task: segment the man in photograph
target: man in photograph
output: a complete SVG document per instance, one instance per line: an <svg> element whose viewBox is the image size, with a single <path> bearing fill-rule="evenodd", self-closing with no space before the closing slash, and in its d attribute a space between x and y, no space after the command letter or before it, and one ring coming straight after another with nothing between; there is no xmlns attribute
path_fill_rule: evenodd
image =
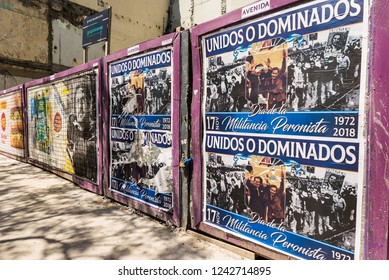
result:
<svg viewBox="0 0 389 280"><path fill-rule="evenodd" d="M93 111L93 103L92 96L90 92L90 85L86 82L79 82L76 86L72 98L71 111L69 115L67 131L68 149L69 155L70 155L74 171L76 175L95 181L97 176L97 164L96 141L96 117Z"/></svg>

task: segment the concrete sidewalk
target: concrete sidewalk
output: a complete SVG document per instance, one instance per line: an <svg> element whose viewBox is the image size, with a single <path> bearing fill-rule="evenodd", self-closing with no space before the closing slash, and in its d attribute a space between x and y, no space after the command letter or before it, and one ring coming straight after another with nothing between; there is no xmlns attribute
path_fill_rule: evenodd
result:
<svg viewBox="0 0 389 280"><path fill-rule="evenodd" d="M62 178L36 167L0 155L0 260L18 260L22 259L35 260L53 259L58 260L78 260L82 259L103 260L122 260L126 259L149 260L229 260L234 259L239 260L247 258L200 238L181 229L172 228L152 218L133 211L127 207L85 190Z"/></svg>

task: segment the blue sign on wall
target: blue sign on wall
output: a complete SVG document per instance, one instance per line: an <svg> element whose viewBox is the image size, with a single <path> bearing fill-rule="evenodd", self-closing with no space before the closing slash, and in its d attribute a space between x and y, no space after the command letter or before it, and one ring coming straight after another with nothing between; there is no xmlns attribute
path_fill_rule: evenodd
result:
<svg viewBox="0 0 389 280"><path fill-rule="evenodd" d="M110 13L108 9L101 12L86 18L83 21L83 33L82 46L85 47L89 45L95 44L95 43L108 40L108 34L109 16Z"/></svg>

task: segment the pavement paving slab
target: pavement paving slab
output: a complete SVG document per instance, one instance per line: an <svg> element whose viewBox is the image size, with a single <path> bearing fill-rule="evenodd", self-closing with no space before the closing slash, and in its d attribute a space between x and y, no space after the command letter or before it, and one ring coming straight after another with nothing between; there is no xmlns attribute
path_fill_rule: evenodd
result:
<svg viewBox="0 0 389 280"><path fill-rule="evenodd" d="M207 241L182 229L169 226L164 223L107 198L88 191L61 177L37 167L0 155L0 260L125 260L129 259L138 260L242 260L246 257Z"/></svg>

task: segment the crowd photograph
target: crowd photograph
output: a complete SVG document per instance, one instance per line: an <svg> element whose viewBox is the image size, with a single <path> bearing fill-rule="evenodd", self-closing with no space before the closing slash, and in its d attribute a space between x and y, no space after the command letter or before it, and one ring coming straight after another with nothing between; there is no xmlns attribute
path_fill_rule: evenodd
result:
<svg viewBox="0 0 389 280"><path fill-rule="evenodd" d="M307 166L286 166L280 159L257 156L253 156L247 160L233 164L228 156L217 154L210 154L207 161L206 176L206 203L253 220L276 225L281 225L288 231L311 238L324 241L351 250L355 239L354 231L356 224L355 216L357 193L357 184L352 179L352 175L336 170Z"/></svg>
<svg viewBox="0 0 389 280"><path fill-rule="evenodd" d="M247 52L226 53L208 58L206 86L207 90L205 108L207 112L241 112L252 111L258 108L268 111L268 110L282 108L288 111L358 111L359 103L361 52L361 38L352 34L348 29L344 29L296 36L292 41L278 38L252 44Z"/></svg>

